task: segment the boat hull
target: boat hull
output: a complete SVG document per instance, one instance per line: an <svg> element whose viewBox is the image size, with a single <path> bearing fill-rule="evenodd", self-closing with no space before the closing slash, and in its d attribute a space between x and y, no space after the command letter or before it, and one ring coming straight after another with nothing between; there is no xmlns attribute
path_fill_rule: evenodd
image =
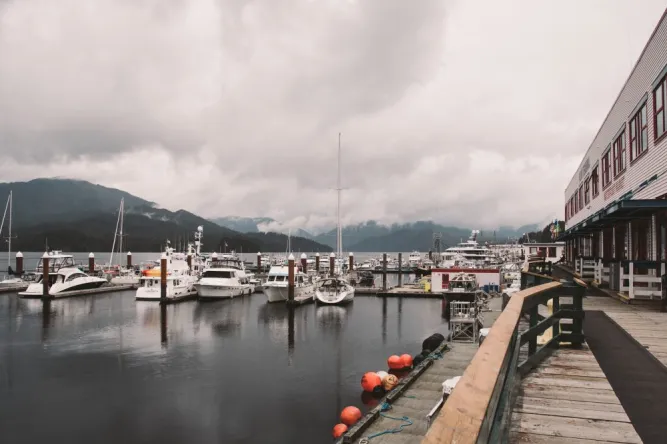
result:
<svg viewBox="0 0 667 444"><path fill-rule="evenodd" d="M271 303L276 302L285 302L288 298L288 290L287 286L278 286L264 285L264 292L267 297L267 301ZM314 296L314 285L305 285L303 286L295 287L294 292L294 296L295 300L301 300L315 297Z"/></svg>
<svg viewBox="0 0 667 444"><path fill-rule="evenodd" d="M90 277L76 279L71 282L53 284L49 289L49 295L56 297L63 296L75 291L96 289L108 282L101 278L89 276ZM21 296L39 296L43 294L43 288L42 283L31 283L25 291L18 294Z"/></svg>
<svg viewBox="0 0 667 444"><path fill-rule="evenodd" d="M199 298L206 299L217 299L232 298L252 293L252 289L249 287L230 287L215 285L205 285L197 284L195 286Z"/></svg>
<svg viewBox="0 0 667 444"><path fill-rule="evenodd" d="M322 291L318 289L315 294L316 296L316 301L321 304L331 305L348 303L353 300L355 291L352 289L347 289L343 291L339 292L332 292Z"/></svg>

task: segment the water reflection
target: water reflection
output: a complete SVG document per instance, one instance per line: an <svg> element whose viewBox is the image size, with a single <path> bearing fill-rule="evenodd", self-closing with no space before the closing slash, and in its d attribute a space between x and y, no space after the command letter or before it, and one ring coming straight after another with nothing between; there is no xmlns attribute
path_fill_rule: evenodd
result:
<svg viewBox="0 0 667 444"><path fill-rule="evenodd" d="M316 316L318 323L318 325L326 331L333 327L339 330L344 327L347 316L353 311L353 304L349 304L345 306L328 305L318 306L316 309Z"/></svg>

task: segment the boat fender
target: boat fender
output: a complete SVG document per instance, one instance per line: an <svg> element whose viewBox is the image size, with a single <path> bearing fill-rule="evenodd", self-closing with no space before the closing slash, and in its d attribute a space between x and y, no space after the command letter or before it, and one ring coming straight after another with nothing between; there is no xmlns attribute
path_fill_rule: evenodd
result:
<svg viewBox="0 0 667 444"><path fill-rule="evenodd" d="M346 406L342 411L340 415L340 419L342 423L348 426L352 426L361 419L362 415L361 411L357 407L351 406Z"/></svg>
<svg viewBox="0 0 667 444"><path fill-rule="evenodd" d="M435 333L424 340L422 344L422 349L435 350L445 341L445 337L439 333Z"/></svg>
<svg viewBox="0 0 667 444"><path fill-rule="evenodd" d="M363 375L361 381L361 385L365 392L376 392L378 386L381 391L381 380L379 376L374 372L368 372Z"/></svg>
<svg viewBox="0 0 667 444"><path fill-rule="evenodd" d="M393 355L388 358L388 365L389 369L394 370L402 369L404 367L403 363L401 359L398 355Z"/></svg>

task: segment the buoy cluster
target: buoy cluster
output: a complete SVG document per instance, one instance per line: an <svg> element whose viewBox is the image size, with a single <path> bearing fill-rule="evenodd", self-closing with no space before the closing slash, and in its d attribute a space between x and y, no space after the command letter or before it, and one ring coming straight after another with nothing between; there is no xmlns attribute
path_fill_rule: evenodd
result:
<svg viewBox="0 0 667 444"><path fill-rule="evenodd" d="M395 355L390 356L387 361L388 371L366 372L361 379L361 384L363 392L361 397L363 404L372 408L378 405L382 396L396 387L399 382L399 379L408 374L411 369L422 362L445 341L445 337L437 332L425 339L422 344L422 351L413 358L410 354ZM339 438L344 434L355 424L361 419L363 415L359 408L352 406L348 406L343 409L340 415L340 423L335 425L333 429L333 438Z"/></svg>

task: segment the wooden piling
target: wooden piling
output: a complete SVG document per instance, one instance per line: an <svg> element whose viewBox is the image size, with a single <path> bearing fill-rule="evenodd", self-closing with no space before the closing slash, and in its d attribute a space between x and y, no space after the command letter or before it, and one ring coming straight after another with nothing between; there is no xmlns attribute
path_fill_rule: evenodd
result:
<svg viewBox="0 0 667 444"><path fill-rule="evenodd" d="M258 273L262 271L262 259L261 252L257 252L257 271Z"/></svg>
<svg viewBox="0 0 667 444"><path fill-rule="evenodd" d="M398 255L398 280L398 287L402 287L402 253L399 252Z"/></svg>
<svg viewBox="0 0 667 444"><path fill-rule="evenodd" d="M387 291L387 254L383 252L382 271L382 285L383 291Z"/></svg>
<svg viewBox="0 0 667 444"><path fill-rule="evenodd" d="M49 259L48 252L45 252L42 258L43 275L42 277L43 289L42 298L50 298L49 291Z"/></svg>
<svg viewBox="0 0 667 444"><path fill-rule="evenodd" d="M330 255L329 266L330 267L329 274L332 278L334 276L335 272L335 253L332 252Z"/></svg>
<svg viewBox="0 0 667 444"><path fill-rule="evenodd" d="M132 268L133 264L132 261L132 253L128 251L127 256L127 268Z"/></svg>
<svg viewBox="0 0 667 444"><path fill-rule="evenodd" d="M288 303L294 303L295 278L295 272L294 274L295 266L295 258L291 253L288 259Z"/></svg>
<svg viewBox="0 0 667 444"><path fill-rule="evenodd" d="M20 277L23 273L23 255L20 251L16 253L16 274Z"/></svg>
<svg viewBox="0 0 667 444"><path fill-rule="evenodd" d="M349 254L348 271L348 272L352 272L354 269L354 255L351 251Z"/></svg>
<svg viewBox="0 0 667 444"><path fill-rule="evenodd" d="M164 345L167 341L167 305L165 304L160 304L160 323L161 341Z"/></svg>
<svg viewBox="0 0 667 444"><path fill-rule="evenodd" d="M167 301L167 269L168 267L166 254L163 254L161 258L160 265L161 268L160 273L160 296L161 302Z"/></svg>
<svg viewBox="0 0 667 444"><path fill-rule="evenodd" d="M189 270L192 271L192 254L190 253L188 253L186 258L188 267Z"/></svg>
<svg viewBox="0 0 667 444"><path fill-rule="evenodd" d="M302 253L301 256L301 263L302 271L303 273L307 273L307 257L305 253Z"/></svg>
<svg viewBox="0 0 667 444"><path fill-rule="evenodd" d="M95 258L94 253L91 252L89 255L88 267L88 271L90 274L94 273L95 269Z"/></svg>
<svg viewBox="0 0 667 444"><path fill-rule="evenodd" d="M429 260L431 260L432 262L433 254L432 250L429 250L428 255Z"/></svg>
<svg viewBox="0 0 667 444"><path fill-rule="evenodd" d="M319 252L317 253L316 254L315 261L316 261L315 265L316 269L316 274L319 275L320 271L320 256Z"/></svg>

